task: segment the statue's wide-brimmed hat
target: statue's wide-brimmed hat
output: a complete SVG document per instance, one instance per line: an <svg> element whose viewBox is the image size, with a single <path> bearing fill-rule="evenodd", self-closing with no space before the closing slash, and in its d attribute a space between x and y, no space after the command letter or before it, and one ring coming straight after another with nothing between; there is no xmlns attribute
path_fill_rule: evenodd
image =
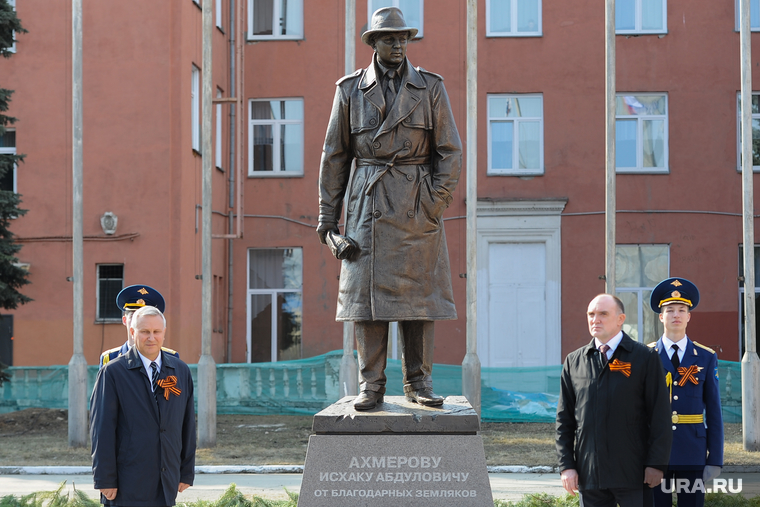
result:
<svg viewBox="0 0 760 507"><path fill-rule="evenodd" d="M373 13L371 21L370 28L360 36L365 44L370 44L369 40L372 35L377 34L396 32L409 32L409 37L414 38L418 32L418 29L407 25L405 21L401 9L394 7L385 7L377 10Z"/></svg>

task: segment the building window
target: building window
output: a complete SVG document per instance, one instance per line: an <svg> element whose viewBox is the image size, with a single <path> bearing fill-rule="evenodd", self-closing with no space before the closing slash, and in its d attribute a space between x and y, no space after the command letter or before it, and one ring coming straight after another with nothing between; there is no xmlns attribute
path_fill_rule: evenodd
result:
<svg viewBox="0 0 760 507"><path fill-rule="evenodd" d="M0 135L0 155L6 154L11 155L16 155L16 134L15 130L6 130L4 134ZM12 170L5 171L5 174L0 175L0 190L6 191L17 192L17 165L14 163Z"/></svg>
<svg viewBox="0 0 760 507"><path fill-rule="evenodd" d="M121 322L122 310L117 307L116 302L116 297L123 287L123 264L102 264L97 266L97 311L96 320L101 321L117 321Z"/></svg>
<svg viewBox="0 0 760 507"><path fill-rule="evenodd" d="M248 0L248 40L272 39L303 39L303 0Z"/></svg>
<svg viewBox="0 0 760 507"><path fill-rule="evenodd" d="M414 38L423 38L423 15L424 11L423 0L368 0L368 27L370 27L372 14L378 9L385 7L398 7L402 12L407 25L418 29L418 32Z"/></svg>
<svg viewBox="0 0 760 507"><path fill-rule="evenodd" d="M214 333L224 333L225 321L224 288L223 277L217 275L213 275L213 311L212 328Z"/></svg>
<svg viewBox="0 0 760 507"><path fill-rule="evenodd" d="M222 104L218 103L215 108L216 110L216 123L215 146L215 165L218 169L223 170L222 143L223 132L222 127L222 121L223 111ZM217 98L221 98L223 96L223 92L219 89L217 89Z"/></svg>
<svg viewBox="0 0 760 507"><path fill-rule="evenodd" d="M12 32L13 44L6 50L10 53L15 53L16 51L16 43L15 38L16 32L14 31ZM8 0L8 4L15 12L16 8L16 0Z"/></svg>
<svg viewBox="0 0 760 507"><path fill-rule="evenodd" d="M249 249L247 319L247 328L248 362L272 362L297 359L301 358L303 265L301 248L288 248L286 249Z"/></svg>
<svg viewBox="0 0 760 507"><path fill-rule="evenodd" d="M303 99L286 99L284 100L251 100L250 105L249 151L249 176L270 176L303 175L304 111Z"/></svg>
<svg viewBox="0 0 760 507"><path fill-rule="evenodd" d="M541 0L486 0L486 16L487 36L541 36Z"/></svg>
<svg viewBox="0 0 760 507"><path fill-rule="evenodd" d="M624 302L626 317L623 329L632 339L646 344L658 340L663 330L658 315L651 310L650 303L651 292L658 283L669 277L669 245L616 245L615 273L616 287L616 295Z"/></svg>
<svg viewBox="0 0 760 507"><path fill-rule="evenodd" d="M215 0L215 23L217 28L223 31L222 12L223 12L222 5L223 4L222 0Z"/></svg>
<svg viewBox="0 0 760 507"><path fill-rule="evenodd" d="M752 100L751 115L752 145L753 171L760 171L760 93L752 93ZM742 155L742 139L741 116L741 96L737 93L737 170L741 173Z"/></svg>
<svg viewBox="0 0 760 507"><path fill-rule="evenodd" d="M667 113L667 96L663 94L639 94L637 95L618 95L616 101L616 169L618 173L666 173L668 169L668 136Z"/></svg>
<svg viewBox="0 0 760 507"><path fill-rule="evenodd" d="M751 31L760 31L760 0L750 0L750 23ZM740 30L740 0L735 0L735 30L738 31Z"/></svg>
<svg viewBox="0 0 760 507"><path fill-rule="evenodd" d="M200 134L201 130L200 119L200 69L193 64L192 69L191 94L191 120L192 146L193 150L200 152Z"/></svg>
<svg viewBox="0 0 760 507"><path fill-rule="evenodd" d="M739 359L743 358L746 349L745 336L745 306L744 295L745 291L744 280L744 260L743 245L739 245L738 253L739 289ZM757 329L758 318L760 309L760 271L760 246L755 245L754 250L755 290L755 325ZM760 333L756 333L756 351L757 349L757 344L760 344Z"/></svg>
<svg viewBox="0 0 760 507"><path fill-rule="evenodd" d="M667 31L667 0L616 0L615 9L615 14L616 34L620 35L631 34L664 33Z"/></svg>
<svg viewBox="0 0 760 507"><path fill-rule="evenodd" d="M543 174L543 100L541 95L488 95L488 175L538 175Z"/></svg>

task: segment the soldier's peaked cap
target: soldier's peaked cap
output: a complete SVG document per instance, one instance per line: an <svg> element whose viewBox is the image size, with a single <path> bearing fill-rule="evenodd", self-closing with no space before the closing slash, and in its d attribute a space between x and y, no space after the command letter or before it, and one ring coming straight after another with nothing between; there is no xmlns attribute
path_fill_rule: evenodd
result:
<svg viewBox="0 0 760 507"><path fill-rule="evenodd" d="M414 38L418 32L418 29L407 25L404 19L402 11L396 7L385 7L377 10L373 13L371 21L370 28L362 34L361 39L366 44L370 45L370 37L374 34L378 34L396 32L409 32L409 37Z"/></svg>
<svg viewBox="0 0 760 507"><path fill-rule="evenodd" d="M159 291L147 285L131 285L121 290L116 298L116 303L120 310L124 311L133 310L137 310L146 306L153 306L163 313L165 309L165 300Z"/></svg>
<svg viewBox="0 0 760 507"><path fill-rule="evenodd" d="M653 311L657 313L661 313L661 307L672 304L685 304L692 310L697 307L700 298L699 291L695 284L685 278L673 277L662 281L653 289L650 300L650 305Z"/></svg>

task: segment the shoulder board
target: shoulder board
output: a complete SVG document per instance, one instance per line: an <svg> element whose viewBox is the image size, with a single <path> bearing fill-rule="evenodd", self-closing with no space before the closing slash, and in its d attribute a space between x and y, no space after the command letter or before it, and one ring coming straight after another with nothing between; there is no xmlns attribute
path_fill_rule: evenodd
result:
<svg viewBox="0 0 760 507"><path fill-rule="evenodd" d="M347 80L351 78L356 77L362 74L362 72L366 69L359 69L353 73L345 76L340 79L336 82L336 86Z"/></svg>
<svg viewBox="0 0 760 507"><path fill-rule="evenodd" d="M695 341L694 340L694 345L699 347L707 351L712 354L716 354L714 350Z"/></svg>
<svg viewBox="0 0 760 507"><path fill-rule="evenodd" d="M647 343L647 347L652 348L656 347L657 343L656 341L652 342L651 341L648 345Z"/></svg>
<svg viewBox="0 0 760 507"><path fill-rule="evenodd" d="M118 357L121 347L117 347L110 349L103 352L100 357L100 362L101 366L107 364L112 358Z"/></svg>
<svg viewBox="0 0 760 507"><path fill-rule="evenodd" d="M179 353L172 349L164 347L162 347L162 350L167 353L176 357L179 357Z"/></svg>
<svg viewBox="0 0 760 507"><path fill-rule="evenodd" d="M434 77L442 81L445 79L440 75L427 70L421 67L416 67L417 71Z"/></svg>

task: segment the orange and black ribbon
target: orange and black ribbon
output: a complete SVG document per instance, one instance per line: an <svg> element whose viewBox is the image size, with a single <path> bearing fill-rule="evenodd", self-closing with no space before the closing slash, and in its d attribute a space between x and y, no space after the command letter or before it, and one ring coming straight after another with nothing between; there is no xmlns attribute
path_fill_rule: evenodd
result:
<svg viewBox="0 0 760 507"><path fill-rule="evenodd" d="M176 376L169 376L164 379L160 379L156 382L158 386L164 388L164 397L168 401L170 392L178 396L181 394L181 390L177 387L177 380Z"/></svg>
<svg viewBox="0 0 760 507"><path fill-rule="evenodd" d="M618 359L614 359L610 364L609 362L610 371L619 371L625 375L626 377L630 377L631 373L631 363L619 361Z"/></svg>
<svg viewBox="0 0 760 507"><path fill-rule="evenodd" d="M700 370L696 365L692 365L688 367L678 367L678 372L681 376L678 382L682 385L684 385L686 381L690 381L697 386L698 381L695 375Z"/></svg>

